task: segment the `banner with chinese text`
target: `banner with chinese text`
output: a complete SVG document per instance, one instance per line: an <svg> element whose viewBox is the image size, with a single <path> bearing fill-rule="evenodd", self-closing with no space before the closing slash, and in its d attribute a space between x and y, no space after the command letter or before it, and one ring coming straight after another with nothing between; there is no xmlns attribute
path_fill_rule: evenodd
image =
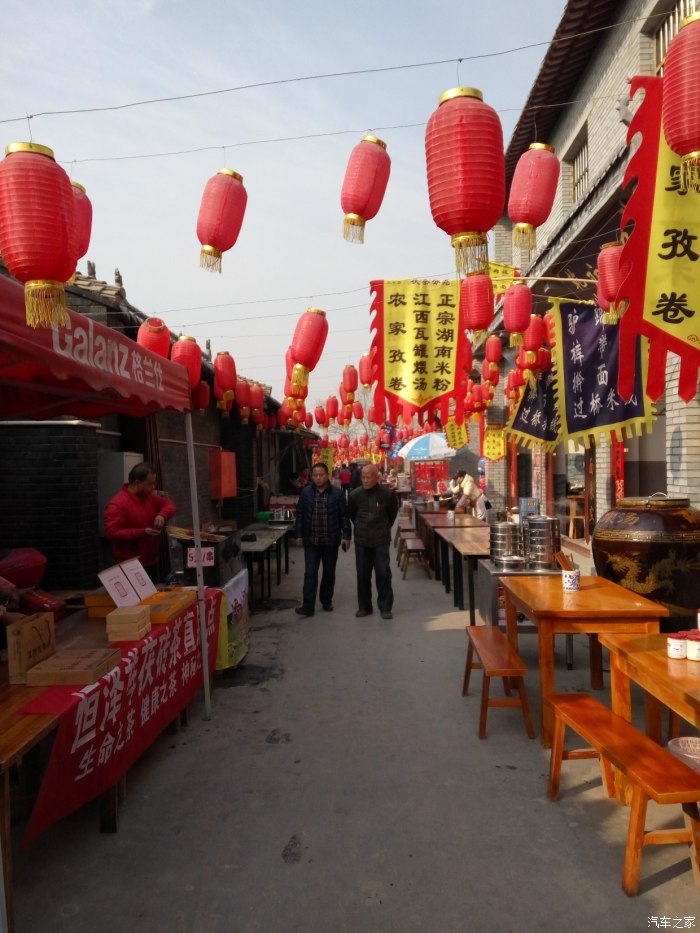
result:
<svg viewBox="0 0 700 933"><path fill-rule="evenodd" d="M26 844L54 823L111 788L203 687L202 657L199 634L198 604L194 603L167 624L157 625L141 641L124 644L120 663L95 683L72 690L73 701L61 714L57 734L35 806L23 840ZM222 600L222 591L209 589L206 594L206 624L210 673L214 671Z"/></svg>
<svg viewBox="0 0 700 933"><path fill-rule="evenodd" d="M654 402L666 390L666 354L670 351L680 356L679 396L687 402L696 397L700 357L700 218L697 194L683 192L680 187L680 160L667 144L662 125L662 103L663 77L637 76L631 80L630 98L643 89L644 96L630 124L627 136L628 146L639 133L642 138L626 169L623 184L637 183L622 215L622 230L633 224L633 229L623 249L620 267L628 272L619 290L617 300L629 302L621 321L619 391L624 398L629 398L635 390L635 348L637 335L641 333L650 340L650 359L646 392Z"/></svg>
<svg viewBox="0 0 700 933"><path fill-rule="evenodd" d="M447 421L450 401L454 398L454 417L457 422L462 421L466 380L466 335L460 319L460 281L375 280L369 283L374 296L370 311L375 315L370 326L373 331L372 348L375 356L378 385L375 395L375 404L387 403L390 421L395 423L406 408L421 416L427 413L428 420L433 421L438 413L443 424Z"/></svg>
<svg viewBox="0 0 700 933"><path fill-rule="evenodd" d="M513 437L525 446L537 445L548 451L553 450L559 442L561 425L554 381L554 373L550 371L541 375L524 386L521 397L504 432L509 437Z"/></svg>

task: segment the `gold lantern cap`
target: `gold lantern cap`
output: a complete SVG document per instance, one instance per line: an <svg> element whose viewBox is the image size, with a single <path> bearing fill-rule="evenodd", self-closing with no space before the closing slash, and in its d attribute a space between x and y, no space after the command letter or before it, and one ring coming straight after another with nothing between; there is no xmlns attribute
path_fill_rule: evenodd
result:
<svg viewBox="0 0 700 933"><path fill-rule="evenodd" d="M536 142L529 145L529 150L541 150L548 151L554 153L555 150L554 146L544 143Z"/></svg>
<svg viewBox="0 0 700 933"><path fill-rule="evenodd" d="M80 183L76 181L71 180L71 185L76 188L80 190L81 192L86 193L86 188Z"/></svg>
<svg viewBox="0 0 700 933"><path fill-rule="evenodd" d="M311 307L307 308L307 313L311 313L318 314L324 317L326 316L326 312L320 309L314 307Z"/></svg>
<svg viewBox="0 0 700 933"><path fill-rule="evenodd" d="M196 338L195 338L191 336L184 335L180 335L178 339L182 341L189 341L196 342Z"/></svg>
<svg viewBox="0 0 700 933"><path fill-rule="evenodd" d="M624 245L620 241L616 240L617 241L612 241L602 244L600 248L601 251L607 248L614 247L618 247Z"/></svg>
<svg viewBox="0 0 700 933"><path fill-rule="evenodd" d="M54 153L52 149L37 143L27 142L17 142L6 145L5 155L21 152L29 152L45 156L54 159Z"/></svg>
<svg viewBox="0 0 700 933"><path fill-rule="evenodd" d="M217 174L221 174L230 176L241 182L243 181L243 176L237 172L231 169L224 167L218 170Z"/></svg>
<svg viewBox="0 0 700 933"><path fill-rule="evenodd" d="M483 92L477 88L465 87L456 87L446 91L439 97L439 105L440 105L449 100L461 97L468 97L477 99L483 102Z"/></svg>
<svg viewBox="0 0 700 933"><path fill-rule="evenodd" d="M364 141L376 144L377 145L386 150L387 146L385 142L381 139L373 135L368 134L368 135L363 136L361 141L365 142Z"/></svg>
<svg viewBox="0 0 700 933"><path fill-rule="evenodd" d="M696 11L683 19L679 27L679 30L692 23L692 22L700 20L700 11Z"/></svg>

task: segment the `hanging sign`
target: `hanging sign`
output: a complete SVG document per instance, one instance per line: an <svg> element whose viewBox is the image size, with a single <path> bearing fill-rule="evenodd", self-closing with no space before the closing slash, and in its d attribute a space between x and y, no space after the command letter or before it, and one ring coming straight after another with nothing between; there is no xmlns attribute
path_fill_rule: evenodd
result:
<svg viewBox="0 0 700 933"><path fill-rule="evenodd" d="M449 418L445 426L445 431L446 441L449 447L458 450L469 442L469 437L467 428L465 423L457 424L454 418Z"/></svg>

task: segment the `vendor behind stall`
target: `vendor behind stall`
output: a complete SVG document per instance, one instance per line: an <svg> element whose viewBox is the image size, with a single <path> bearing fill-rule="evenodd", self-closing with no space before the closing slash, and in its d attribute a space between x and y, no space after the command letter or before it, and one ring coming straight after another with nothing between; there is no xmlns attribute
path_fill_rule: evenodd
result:
<svg viewBox="0 0 700 933"><path fill-rule="evenodd" d="M108 503L104 513L105 535L111 544L115 559L119 562L134 558L138 558L153 580L157 575L160 536L167 522L176 512L175 503L162 493L156 491L156 470L150 463L140 463L133 467L128 476L128 481Z"/></svg>

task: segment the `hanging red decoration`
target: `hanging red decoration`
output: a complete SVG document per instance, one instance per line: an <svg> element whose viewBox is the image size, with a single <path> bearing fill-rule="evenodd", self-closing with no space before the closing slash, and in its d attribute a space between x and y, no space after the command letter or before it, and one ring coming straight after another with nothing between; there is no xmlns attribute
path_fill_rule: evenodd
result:
<svg viewBox="0 0 700 933"><path fill-rule="evenodd" d="M487 359L482 360L481 370L482 382L490 382L491 376L491 371L490 364Z"/></svg>
<svg viewBox="0 0 700 933"><path fill-rule="evenodd" d="M441 96L438 108L432 115L427 125L425 141L428 183L431 212L435 223L450 236L455 251L457 271L461 274L485 270L488 264L487 231L494 227L503 212L505 197L505 165L501 124L495 111L483 101L482 92L473 88L452 88Z"/></svg>
<svg viewBox="0 0 700 933"><path fill-rule="evenodd" d="M363 244L365 222L374 218L380 209L389 178L391 161L383 141L375 136L367 135L353 149L347 166L341 193L341 207L345 214L343 230L343 237L350 242Z"/></svg>
<svg viewBox="0 0 700 933"><path fill-rule="evenodd" d="M202 198L197 223L197 236L201 244L200 259L200 266L209 271L220 273L222 268L222 254L231 248L236 242L240 232L247 204L247 195L242 176L229 168L223 168L207 182Z"/></svg>
<svg viewBox="0 0 700 933"><path fill-rule="evenodd" d="M374 374L373 357L368 351L359 359L359 380L363 387L367 389L369 388L374 380Z"/></svg>
<svg viewBox="0 0 700 933"><path fill-rule="evenodd" d="M597 258L598 283L597 288L597 302L604 312L602 319L603 324L617 324L621 316L622 308L616 302L618 290L622 282L621 259L623 245L617 241L602 245Z"/></svg>
<svg viewBox="0 0 700 933"><path fill-rule="evenodd" d="M508 203L508 215L514 224L513 233L513 245L527 252L534 250L536 243L536 228L544 223L550 215L554 201L559 177L560 166L553 147L543 143L533 143L519 158L513 176Z"/></svg>
<svg viewBox="0 0 700 933"><path fill-rule="evenodd" d="M266 422L266 414L261 411L256 411L254 410L252 414L253 420L256 426L257 431L261 431L265 428Z"/></svg>
<svg viewBox="0 0 700 933"><path fill-rule="evenodd" d="M494 334L487 338L485 345L485 359L488 363L491 371L498 371L498 365L502 357L502 347L500 337Z"/></svg>
<svg viewBox="0 0 700 933"><path fill-rule="evenodd" d="M349 364L344 367L342 375L342 384L347 396L347 402L352 403L354 400L354 394L358 387L358 373L354 365Z"/></svg>
<svg viewBox="0 0 700 933"><path fill-rule="evenodd" d="M306 413L304 419L305 423L305 427L309 430L311 430L313 426L314 419L312 414L310 412Z"/></svg>
<svg viewBox="0 0 700 933"><path fill-rule="evenodd" d="M320 405L315 407L314 411L314 415L316 422L319 427L325 427L327 423L327 416L325 407Z"/></svg>
<svg viewBox="0 0 700 933"><path fill-rule="evenodd" d="M353 413L353 407L352 403L347 403L343 406L342 415L342 420L344 425L347 426L349 425L352 419Z"/></svg>
<svg viewBox="0 0 700 933"><path fill-rule="evenodd" d="M293 386L307 386L309 374L316 366L323 351L328 332L328 322L324 311L314 308L310 308L302 314L297 323L290 348L294 365L291 376Z"/></svg>
<svg viewBox="0 0 700 933"><path fill-rule="evenodd" d="M541 316L532 314L528 326L523 335L523 348L527 351L536 353L540 348L544 342L546 334L546 326Z"/></svg>
<svg viewBox="0 0 700 933"><path fill-rule="evenodd" d="M532 294L530 288L525 283L515 283L507 288L504 294L503 313L503 320L505 328L510 334L510 347L517 348L522 345L522 335L529 325L532 312Z"/></svg>
<svg viewBox="0 0 700 933"><path fill-rule="evenodd" d="M68 321L64 284L74 273L77 260L77 239L74 196L68 175L55 161L52 149L35 143L14 143L7 146L5 159L0 164L0 253L10 273L24 284L27 325L34 327L65 326Z"/></svg>
<svg viewBox="0 0 700 933"><path fill-rule="evenodd" d="M71 181L74 203L76 226L76 262L86 254L90 243L92 223L92 207L84 186L75 181Z"/></svg>
<svg viewBox="0 0 700 933"><path fill-rule="evenodd" d="M223 402L228 400L233 401L237 378L235 361L228 351L222 351L216 354L214 361L214 394L217 401L217 407L224 408Z"/></svg>
<svg viewBox="0 0 700 933"><path fill-rule="evenodd" d="M329 425L332 424L338 415L338 398L335 396L328 396L326 403L326 412Z"/></svg>
<svg viewBox="0 0 700 933"><path fill-rule="evenodd" d="M171 360L180 364L187 368L189 376L189 384L191 390L199 384L201 378L202 358L202 353L201 349L196 342L195 338L187 336L181 336L174 344L171 351Z"/></svg>
<svg viewBox="0 0 700 933"><path fill-rule="evenodd" d="M192 391L192 403L193 407L203 413L207 408L209 404L211 395L209 383L201 381Z"/></svg>
<svg viewBox="0 0 700 933"><path fill-rule="evenodd" d="M478 341L483 338L494 318L494 302L493 287L490 277L483 273L472 273L460 282L460 302L464 301L466 325L473 333L473 340Z"/></svg>
<svg viewBox="0 0 700 933"><path fill-rule="evenodd" d="M170 350L170 331L162 320L158 318L147 318L140 326L137 333L137 343L160 356L167 358Z"/></svg>
<svg viewBox="0 0 700 933"><path fill-rule="evenodd" d="M247 424L250 416L250 384L244 379L238 377L237 379L235 392L237 405L240 419L242 424Z"/></svg>
<svg viewBox="0 0 700 933"><path fill-rule="evenodd" d="M264 405L264 388L258 383L252 382L250 385L250 400L249 402L254 420L262 412ZM259 423L256 419L256 424L260 424Z"/></svg>
<svg viewBox="0 0 700 933"><path fill-rule="evenodd" d="M352 405L352 414L354 418L361 421L364 416L364 412L362 403L356 400Z"/></svg>
<svg viewBox="0 0 700 933"><path fill-rule="evenodd" d="M700 12L696 12L683 20L678 32L669 45L664 65L662 108L664 133L669 147L681 158L680 175L681 191L693 190L700 191L700 100L697 95L700 84Z"/></svg>

